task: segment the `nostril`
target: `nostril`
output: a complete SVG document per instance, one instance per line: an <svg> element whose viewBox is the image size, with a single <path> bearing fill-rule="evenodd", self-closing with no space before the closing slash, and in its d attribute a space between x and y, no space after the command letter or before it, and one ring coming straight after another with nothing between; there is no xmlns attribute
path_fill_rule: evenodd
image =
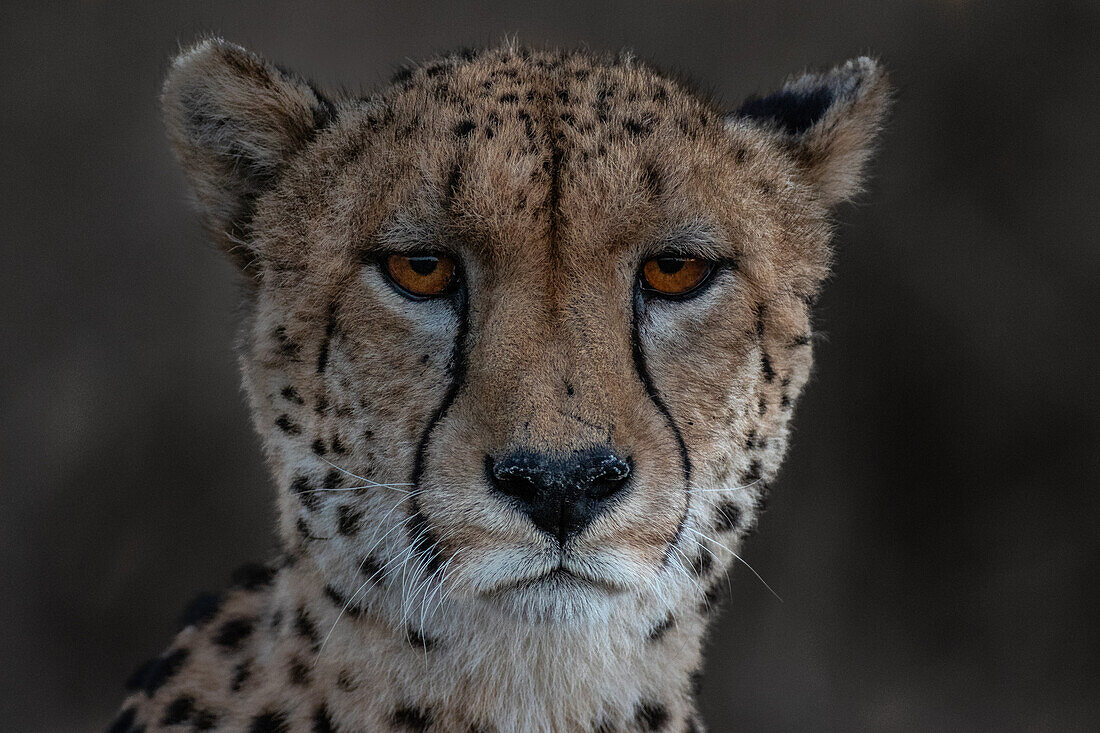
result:
<svg viewBox="0 0 1100 733"><path fill-rule="evenodd" d="M494 461L490 455L485 456L485 466L488 482L496 490L506 495L527 502L534 500L538 486L531 480L530 469L520 462L514 461Z"/></svg>
<svg viewBox="0 0 1100 733"><path fill-rule="evenodd" d="M606 500L626 487L633 466L630 461L621 459L616 456L610 455L598 464L594 466L589 478L587 495L591 498L597 500Z"/></svg>

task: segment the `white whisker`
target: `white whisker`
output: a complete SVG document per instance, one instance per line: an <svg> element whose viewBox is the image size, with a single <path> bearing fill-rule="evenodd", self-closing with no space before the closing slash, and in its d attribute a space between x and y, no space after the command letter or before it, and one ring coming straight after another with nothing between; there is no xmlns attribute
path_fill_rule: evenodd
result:
<svg viewBox="0 0 1100 733"><path fill-rule="evenodd" d="M713 543L726 550L735 558L745 565L778 600L782 603L782 598L778 595L762 577L747 561L727 546L714 539L689 527L684 527L689 531L706 540ZM710 552L709 548L706 548Z"/></svg>

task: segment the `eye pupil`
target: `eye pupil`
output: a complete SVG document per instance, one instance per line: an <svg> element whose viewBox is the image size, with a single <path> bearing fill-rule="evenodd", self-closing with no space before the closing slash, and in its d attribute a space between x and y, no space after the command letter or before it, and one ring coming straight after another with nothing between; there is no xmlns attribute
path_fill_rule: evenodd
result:
<svg viewBox="0 0 1100 733"><path fill-rule="evenodd" d="M417 256L408 258L409 267L417 274L423 276L427 276L432 274L438 266L438 258L431 256Z"/></svg>
<svg viewBox="0 0 1100 733"><path fill-rule="evenodd" d="M684 258L668 257L661 257L656 259L656 263L661 273L668 275L674 274L680 271L684 266L686 261Z"/></svg>

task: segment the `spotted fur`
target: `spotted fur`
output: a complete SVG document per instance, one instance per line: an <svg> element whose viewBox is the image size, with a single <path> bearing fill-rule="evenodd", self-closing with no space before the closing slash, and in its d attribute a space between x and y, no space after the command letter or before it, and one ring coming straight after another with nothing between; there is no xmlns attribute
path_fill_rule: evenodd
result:
<svg viewBox="0 0 1100 733"><path fill-rule="evenodd" d="M168 131L214 237L239 264L250 287L241 348L243 377L277 490L282 559L240 572L229 593L197 602L168 650L136 672L114 731L166 727L260 731L700 731L695 709L701 638L734 552L753 523L788 442L788 421L811 366L811 305L829 265L830 208L853 195L887 101L886 80L877 63L863 57L821 74L806 74L730 113L633 58L504 47L456 53L401 71L386 89L365 98L327 98L309 82L231 44L212 38L179 55L162 94ZM630 458L630 484L610 509L562 547L487 486L484 458L519 449L558 453L607 445ZM451 297L414 303L393 290L379 269L382 253L446 250L461 264L461 285ZM669 249L722 262L711 285L676 303L652 297L637 285L640 262Z"/></svg>

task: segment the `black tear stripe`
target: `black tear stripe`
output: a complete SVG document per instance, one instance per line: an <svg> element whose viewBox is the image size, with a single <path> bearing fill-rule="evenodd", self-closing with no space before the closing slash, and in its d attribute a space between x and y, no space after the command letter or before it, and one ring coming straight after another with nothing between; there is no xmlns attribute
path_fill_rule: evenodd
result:
<svg viewBox="0 0 1100 733"><path fill-rule="evenodd" d="M447 369L450 381L443 399L423 432L417 447L411 481L415 491L421 486L428 449L433 431L446 415L465 382L467 370L466 349L469 313L469 294L463 284L456 294L456 308L459 321L452 352ZM420 508L417 494L412 494L409 499L411 504L409 535L415 553L428 557L425 569L428 574L433 574L440 566L439 548L426 519Z"/></svg>
<svg viewBox="0 0 1100 733"><path fill-rule="evenodd" d="M671 561L674 550L682 534L690 508L690 480L692 468L689 452L681 432L666 404L654 384L646 363L645 355L640 336L639 323L644 302L640 285L636 283L634 287L633 306L633 315L631 327L632 354L635 368L648 396L665 419L678 445L684 478L685 506L674 534L668 544L662 563L666 565Z"/></svg>

